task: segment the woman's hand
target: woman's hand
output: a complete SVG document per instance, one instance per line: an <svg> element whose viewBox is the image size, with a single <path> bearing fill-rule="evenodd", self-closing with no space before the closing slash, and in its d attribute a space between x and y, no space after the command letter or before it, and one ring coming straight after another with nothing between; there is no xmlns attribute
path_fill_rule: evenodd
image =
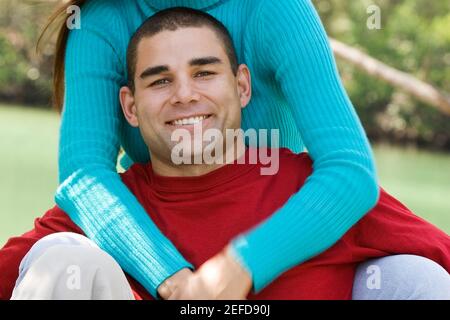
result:
<svg viewBox="0 0 450 320"><path fill-rule="evenodd" d="M159 294L163 297L169 295L166 299L173 300L242 300L246 298L252 286L252 282L250 274L239 264L230 252L230 248L228 245L224 250L204 263L196 272L190 274L185 272L175 279L169 278L170 282L167 286L172 288L170 294L164 292Z"/></svg>
<svg viewBox="0 0 450 320"><path fill-rule="evenodd" d="M189 269L188 268L184 268L179 271L168 278L158 287L157 291L160 297L165 300L169 299L170 296L176 291L178 287L184 287L185 285L184 283L188 281L193 276L193 272Z"/></svg>

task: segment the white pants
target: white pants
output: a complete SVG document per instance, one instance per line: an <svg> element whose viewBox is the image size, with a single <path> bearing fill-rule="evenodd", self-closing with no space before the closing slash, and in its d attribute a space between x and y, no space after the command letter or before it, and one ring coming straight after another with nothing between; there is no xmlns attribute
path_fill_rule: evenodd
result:
<svg viewBox="0 0 450 320"><path fill-rule="evenodd" d="M134 299L131 289L122 270L113 258L103 251L93 242L84 236L73 233L56 233L43 238L35 244L21 262L19 270L19 274L13 294L11 299L100 300L98 299L127 300ZM371 260L360 264L355 275L353 290L353 300L422 300L441 299L450 300L450 275L438 264L426 258L412 255L395 255Z"/></svg>
<svg viewBox="0 0 450 320"><path fill-rule="evenodd" d="M64 232L49 235L36 242L21 262L19 269L19 275L11 299L20 300L132 300L134 297L125 275L115 260L89 239L79 234Z"/></svg>

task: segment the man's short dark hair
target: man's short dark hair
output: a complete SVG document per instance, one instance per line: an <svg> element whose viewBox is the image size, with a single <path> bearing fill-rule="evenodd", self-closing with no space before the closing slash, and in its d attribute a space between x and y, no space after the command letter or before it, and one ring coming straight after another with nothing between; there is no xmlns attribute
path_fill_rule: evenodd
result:
<svg viewBox="0 0 450 320"><path fill-rule="evenodd" d="M136 70L137 56L137 49L140 42L143 38L151 37L163 31L174 31L180 28L197 27L207 27L211 28L222 42L230 63L234 75L236 75L238 67L237 56L230 33L224 25L212 16L204 12L186 7L172 7L158 12L150 17L136 30L129 43L127 51L127 62L128 86L134 93L134 79Z"/></svg>

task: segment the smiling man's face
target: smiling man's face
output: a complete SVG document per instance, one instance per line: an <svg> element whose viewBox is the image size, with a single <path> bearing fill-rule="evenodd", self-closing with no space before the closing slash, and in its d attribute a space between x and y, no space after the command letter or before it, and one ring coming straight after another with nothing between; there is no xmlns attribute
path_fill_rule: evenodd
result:
<svg viewBox="0 0 450 320"><path fill-rule="evenodd" d="M201 126L203 131L212 128L220 130L225 138L225 129L239 129L241 125L241 109L250 101L250 77L248 69L245 65L239 65L236 76L232 70L225 48L213 30L207 27L188 27L170 31L163 31L153 36L142 39L137 47L136 70L134 78L135 88L134 94L127 88L121 89L121 102L126 118L131 125L139 127L142 135L151 153L153 159L157 158L161 161L170 161L171 150L178 142L170 140L175 129L187 129L193 136L194 126Z"/></svg>

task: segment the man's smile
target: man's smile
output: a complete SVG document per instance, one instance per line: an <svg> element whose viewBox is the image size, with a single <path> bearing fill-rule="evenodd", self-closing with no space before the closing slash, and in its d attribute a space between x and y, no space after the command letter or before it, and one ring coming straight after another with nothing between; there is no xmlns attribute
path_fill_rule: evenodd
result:
<svg viewBox="0 0 450 320"><path fill-rule="evenodd" d="M211 117L213 115L211 114L201 114L197 115L193 115L181 117L167 122L165 123L173 126L182 126L193 125L198 124Z"/></svg>

